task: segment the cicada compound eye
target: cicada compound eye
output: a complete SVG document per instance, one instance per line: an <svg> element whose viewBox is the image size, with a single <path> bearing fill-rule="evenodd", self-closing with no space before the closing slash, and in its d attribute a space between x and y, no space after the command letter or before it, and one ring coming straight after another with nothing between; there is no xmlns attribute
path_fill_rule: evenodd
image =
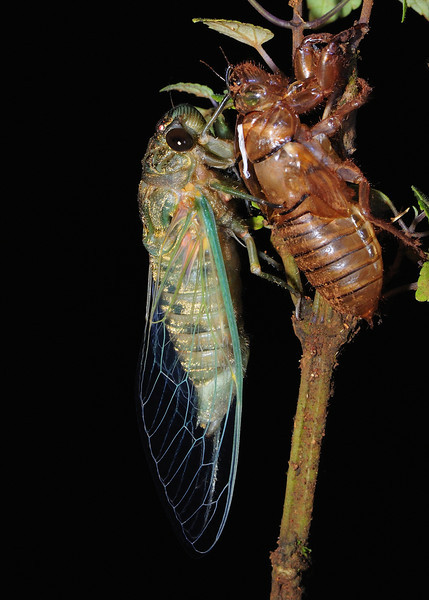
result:
<svg viewBox="0 0 429 600"><path fill-rule="evenodd" d="M266 89L264 86L256 84L251 84L246 87L242 93L242 96L245 102L250 106L256 106L265 98L266 94Z"/></svg>
<svg viewBox="0 0 429 600"><path fill-rule="evenodd" d="M170 129L166 134L165 138L168 145L172 150L179 152L185 152L190 150L194 147L196 139L183 127L178 126Z"/></svg>
<svg viewBox="0 0 429 600"><path fill-rule="evenodd" d="M262 85L252 83L242 88L236 95L235 100L236 108L240 111L246 113L253 110L261 109L266 99L266 88Z"/></svg>

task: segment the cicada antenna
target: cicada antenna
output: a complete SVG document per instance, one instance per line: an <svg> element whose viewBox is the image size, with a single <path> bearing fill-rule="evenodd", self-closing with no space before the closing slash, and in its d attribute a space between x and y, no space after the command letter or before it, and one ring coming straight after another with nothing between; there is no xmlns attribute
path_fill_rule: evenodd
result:
<svg viewBox="0 0 429 600"><path fill-rule="evenodd" d="M224 111L227 104L230 99L230 94L231 93L227 92L218 106L210 119L207 123L199 137L201 143L205 143L205 137L210 128L219 116ZM206 66L218 77L228 86L228 77L229 73L233 66L222 47L220 46L219 48L222 53L225 60L228 66L227 67L226 76L224 77L219 74L213 67L206 62L202 60L199 61Z"/></svg>
<svg viewBox="0 0 429 600"><path fill-rule="evenodd" d="M226 63L227 63L228 68L232 68L233 65L232 64L229 60L223 48L220 46L219 48L224 58Z"/></svg>
<svg viewBox="0 0 429 600"><path fill-rule="evenodd" d="M200 62L206 66L219 78L225 83L227 83L227 79L221 75L209 64L205 61L201 59L200 58ZM219 46L219 50L220 50L226 63L227 63L227 73L233 66L233 65L228 58L222 46Z"/></svg>
<svg viewBox="0 0 429 600"><path fill-rule="evenodd" d="M225 82L225 78L221 75L209 64L205 61L201 59L200 58L200 62L210 69L214 74L224 82Z"/></svg>
<svg viewBox="0 0 429 600"><path fill-rule="evenodd" d="M204 128L200 136L199 137L200 143L204 144L206 135L212 125L224 110L227 104L230 99L230 95L228 92L224 97L207 123Z"/></svg>

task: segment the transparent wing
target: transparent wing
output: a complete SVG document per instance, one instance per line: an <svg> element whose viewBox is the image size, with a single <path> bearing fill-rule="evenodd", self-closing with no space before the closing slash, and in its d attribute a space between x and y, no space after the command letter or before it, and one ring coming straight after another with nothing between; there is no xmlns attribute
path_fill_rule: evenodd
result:
<svg viewBox="0 0 429 600"><path fill-rule="evenodd" d="M215 544L224 526L230 506L237 465L241 410L243 372L240 340L214 217L207 201L202 197L191 215L187 209L179 210L167 233L164 248L152 270L154 274L152 288L148 298L147 323L141 359L139 385L143 427L155 472L173 514L187 545L199 553L205 553Z"/></svg>

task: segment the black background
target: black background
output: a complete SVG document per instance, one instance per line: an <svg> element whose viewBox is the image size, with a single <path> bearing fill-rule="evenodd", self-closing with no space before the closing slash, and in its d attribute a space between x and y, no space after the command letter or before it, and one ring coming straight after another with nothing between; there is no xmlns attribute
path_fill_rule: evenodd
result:
<svg viewBox="0 0 429 600"><path fill-rule="evenodd" d="M270 585L269 552L276 547L298 384L300 349L294 336L283 293L243 271L245 318L251 342L251 357L246 378L241 451L236 490L227 525L214 551L197 561L187 555L174 536L153 485L138 432L134 392L135 373L144 323L147 264L136 204L141 159L156 122L170 106L169 94L157 94L162 86L179 81L198 81L222 91L222 83L200 60L204 60L222 74L225 68L220 44L231 62L258 57L254 51L190 21L192 17L223 17L266 25L260 16L243 2L137 4L61 5L42 11L38 5L17 15L7 56L14 79L11 87L17 170L12 197L17 210L11 256L20 261L17 271L22 290L12 297L19 312L9 353L19 370L11 370L13 406L17 408L17 428L6 459L11 468L12 507L6 518L13 531L11 550L16 599L30 592L53 598L186 598L190 600L269 598ZM310 598L386 599L412 597L426 580L427 550L427 425L429 416L427 386L427 305L418 304L410 291L380 304L380 316L371 330L366 324L340 357L324 443L310 543L314 563L307 585ZM411 183L428 192L427 161L427 21L409 11L405 24L400 24L401 5L376 1L369 35L361 45L360 72L374 89L370 102L359 111L356 161L374 185L389 195L400 209L412 200ZM290 71L290 32L268 25L277 35L265 48L286 72ZM406 282L417 277L411 263L404 264ZM278 15L287 17L286 7L265 2ZM185 98L177 93L172 98L176 104Z"/></svg>

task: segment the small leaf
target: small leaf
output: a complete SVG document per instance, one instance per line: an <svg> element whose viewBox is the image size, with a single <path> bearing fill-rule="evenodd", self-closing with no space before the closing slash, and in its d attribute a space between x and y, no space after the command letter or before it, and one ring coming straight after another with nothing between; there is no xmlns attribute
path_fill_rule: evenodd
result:
<svg viewBox="0 0 429 600"><path fill-rule="evenodd" d="M251 217L247 220L250 228L255 231L263 228L265 224L264 216L260 215L258 216Z"/></svg>
<svg viewBox="0 0 429 600"><path fill-rule="evenodd" d="M371 210L374 211L374 214L381 217L385 217L388 213L392 213L393 215L397 215L398 213L393 203L388 196L381 191L375 188L370 188L370 200ZM353 185L351 187L357 190L357 186Z"/></svg>
<svg viewBox="0 0 429 600"><path fill-rule="evenodd" d="M265 28L251 24L231 20L213 19L204 19L194 18L192 22L202 22L210 28L230 37L245 44L252 46L260 55L269 67L274 72L278 71L278 67L266 52L262 46L265 42L273 38L274 34L269 30Z"/></svg>
<svg viewBox="0 0 429 600"><path fill-rule="evenodd" d="M417 283L417 288L415 296L417 301L424 302L424 301L429 302L429 260L423 264Z"/></svg>
<svg viewBox="0 0 429 600"><path fill-rule="evenodd" d="M420 208L425 214L429 221L429 197L412 185L411 187L416 198L418 202L418 204Z"/></svg>
<svg viewBox="0 0 429 600"><path fill-rule="evenodd" d="M322 17L339 4L340 0L307 0L307 4L309 11L309 19L312 20ZM332 22L341 17L344 18L353 10L359 7L361 3L361 0L350 0L344 7L331 17L328 22Z"/></svg>
<svg viewBox="0 0 429 600"><path fill-rule="evenodd" d="M198 97L205 98L219 102L223 99L223 96L215 93L210 87L201 84L193 83L177 82L179 83L168 85L161 89L160 92L164 92L175 91L183 92L194 95Z"/></svg>
<svg viewBox="0 0 429 600"><path fill-rule="evenodd" d="M399 0L404 4L403 10L403 16L402 21L404 21L405 13L406 8L411 8L415 10L419 14L423 16L429 21L429 4L428 0L407 0L405 4L403 0Z"/></svg>
<svg viewBox="0 0 429 600"><path fill-rule="evenodd" d="M201 22L205 24L210 28L235 39L243 43L251 46L257 49L263 44L274 37L274 34L268 29L250 24L232 20L214 19L208 19L194 18L192 22Z"/></svg>
<svg viewBox="0 0 429 600"><path fill-rule="evenodd" d="M306 546L300 541L298 541L298 547L302 555L307 559L309 558L312 552L312 549Z"/></svg>

